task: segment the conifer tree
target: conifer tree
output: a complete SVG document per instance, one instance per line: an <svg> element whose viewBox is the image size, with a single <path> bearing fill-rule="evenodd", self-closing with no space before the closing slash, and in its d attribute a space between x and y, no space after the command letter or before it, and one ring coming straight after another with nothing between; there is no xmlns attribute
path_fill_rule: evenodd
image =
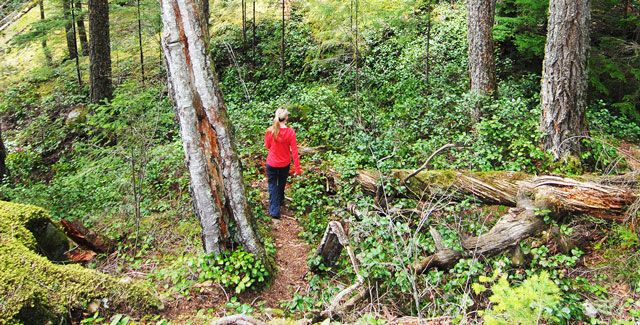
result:
<svg viewBox="0 0 640 325"><path fill-rule="evenodd" d="M587 131L585 118L587 90L587 61L589 45L590 5L590 0L551 0L549 4L549 17L541 93L541 130L544 134L541 140L543 149L551 152L555 159L565 158L571 155L577 155L580 151L580 137L587 135Z"/></svg>

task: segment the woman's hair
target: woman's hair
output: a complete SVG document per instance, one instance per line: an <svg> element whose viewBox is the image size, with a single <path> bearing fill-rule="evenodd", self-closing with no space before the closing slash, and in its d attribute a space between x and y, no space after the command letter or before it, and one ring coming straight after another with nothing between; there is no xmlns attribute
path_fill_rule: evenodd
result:
<svg viewBox="0 0 640 325"><path fill-rule="evenodd" d="M276 110L272 125L270 128L270 130L273 136L275 142L276 140L278 135L280 131L280 122L282 122L286 120L288 116L288 112L287 108L283 107L281 107Z"/></svg>

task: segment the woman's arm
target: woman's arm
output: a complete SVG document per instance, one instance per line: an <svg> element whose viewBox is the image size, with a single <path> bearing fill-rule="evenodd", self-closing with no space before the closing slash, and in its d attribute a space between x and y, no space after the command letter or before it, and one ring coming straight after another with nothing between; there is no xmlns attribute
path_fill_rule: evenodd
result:
<svg viewBox="0 0 640 325"><path fill-rule="evenodd" d="M290 144L292 154L294 163L294 172L297 176L302 174L299 158L297 143L296 138L295 132L292 128L292 138Z"/></svg>
<svg viewBox="0 0 640 325"><path fill-rule="evenodd" d="M268 149L270 149L272 145L273 141L273 137L270 131L267 130L266 134L265 135L265 147Z"/></svg>

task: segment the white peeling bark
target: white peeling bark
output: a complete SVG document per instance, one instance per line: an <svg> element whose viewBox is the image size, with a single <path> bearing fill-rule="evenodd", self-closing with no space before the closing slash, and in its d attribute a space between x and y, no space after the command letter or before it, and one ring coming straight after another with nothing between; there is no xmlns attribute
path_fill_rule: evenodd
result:
<svg viewBox="0 0 640 325"><path fill-rule="evenodd" d="M264 250L254 231L252 217L247 201L240 161L236 153L231 126L221 94L215 81L212 66L206 54L206 44L203 37L206 31L202 25L202 15L198 10L199 6L192 0L162 0L163 39L162 43L167 69L169 88L180 124L180 130L191 182L190 186L196 215L201 219L203 243L207 253L219 254L231 238L237 238L247 251L253 253L260 259L265 259ZM232 219L236 223L237 234L229 234L229 223Z"/></svg>

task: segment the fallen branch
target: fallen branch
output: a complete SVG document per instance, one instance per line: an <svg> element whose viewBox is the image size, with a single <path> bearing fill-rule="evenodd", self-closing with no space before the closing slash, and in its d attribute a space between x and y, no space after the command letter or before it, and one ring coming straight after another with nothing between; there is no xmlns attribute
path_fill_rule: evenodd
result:
<svg viewBox="0 0 640 325"><path fill-rule="evenodd" d="M446 149L454 147L461 147L464 145L461 143L454 143L452 144L450 143L445 145L438 149L430 155L424 163L418 169L411 173L402 180L401 184L406 184L407 180L414 176L426 168L433 157L434 157L440 152Z"/></svg>
<svg viewBox="0 0 640 325"><path fill-rule="evenodd" d="M74 218L72 221L65 220L61 220L60 223L68 237L78 244L93 251L103 253L108 253L112 252L116 245L112 241L105 237L100 235L94 231L85 227L79 220Z"/></svg>
<svg viewBox="0 0 640 325"><path fill-rule="evenodd" d="M426 257L420 261L411 265L416 272L421 273L430 268L436 267L440 269L448 269L454 266L462 257L481 255L484 257L490 257L496 255L504 250L517 244L524 239L544 229L546 226L541 216L537 215L538 206L545 206L545 203L541 202L535 204L531 201L523 198L520 202L521 207L514 209L510 209L509 213L501 218L491 230L484 234L476 237L470 237L462 242L463 251L457 251L450 249L443 249L438 251L434 254Z"/></svg>

